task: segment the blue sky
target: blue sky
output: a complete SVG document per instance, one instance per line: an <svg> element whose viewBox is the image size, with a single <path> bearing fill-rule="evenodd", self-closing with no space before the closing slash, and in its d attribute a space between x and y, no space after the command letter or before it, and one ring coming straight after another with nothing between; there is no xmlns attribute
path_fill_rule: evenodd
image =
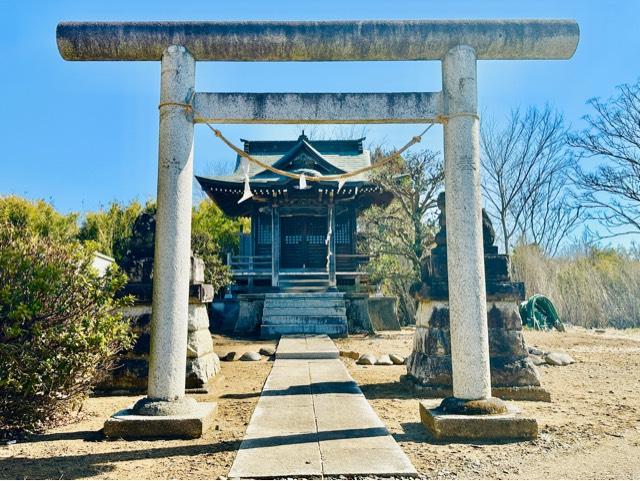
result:
<svg viewBox="0 0 640 481"><path fill-rule="evenodd" d="M635 82L640 75L640 40L637 23L640 16L640 1L551 1L547 0L491 1L373 1L324 0L320 2L304 1L187 1L120 1L0 1L0 89L1 95L0 136L1 144L0 195L15 194L52 201L57 208L65 212L94 210L114 200L155 199L158 124L159 62L63 62L56 49L55 26L62 20L261 20L485 18L574 18L580 24L581 36L576 55L570 61L479 61L478 72L480 109L486 115L502 117L513 107L550 104L563 112L573 127L580 128L582 116L589 111L584 102L594 96L609 97L619 83ZM266 63L201 63L197 64L197 90L203 91L436 91L441 89L440 62ZM231 168L235 156L203 126L196 127L195 173L207 175ZM253 139L294 138L299 134L300 126L268 126L224 125L221 130L237 143L241 137ZM364 130L370 142L400 146L422 128L410 126L369 126ZM434 149L441 150L441 129L436 125L423 143Z"/></svg>

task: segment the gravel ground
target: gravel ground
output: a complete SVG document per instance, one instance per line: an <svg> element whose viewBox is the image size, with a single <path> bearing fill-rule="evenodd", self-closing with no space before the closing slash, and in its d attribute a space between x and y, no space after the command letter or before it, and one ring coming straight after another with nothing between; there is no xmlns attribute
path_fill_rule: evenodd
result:
<svg viewBox="0 0 640 481"><path fill-rule="evenodd" d="M552 403L522 402L513 403L538 419L541 436L535 441L501 444L447 444L430 442L419 420L418 404L408 388L396 382L405 371L403 366L360 366L350 359L343 360L379 415L410 458L422 476L431 478L550 479L566 478L601 479L640 478L640 332L607 331L601 334L581 329L571 329L565 333L552 332L546 333L527 331L525 335L528 344L547 350L567 351L577 362L565 367L540 366L542 384L552 395ZM338 341L340 349L375 353L408 355L411 350L412 330L406 330L398 334L384 333L379 336L361 336Z"/></svg>
<svg viewBox="0 0 640 481"><path fill-rule="evenodd" d="M578 362L566 367L541 366L542 383L552 393L553 403L519 402L515 403L538 419L542 435L535 441L504 444L447 444L430 442L419 420L418 401L398 379L405 371L404 366L358 366L353 359L342 358L375 409L423 477L434 478L548 479L567 478L640 478L640 332L608 330L602 333L571 328L567 333L526 332L527 342L546 350L564 350ZM114 412L133 403L137 397L92 397L86 403L79 421L14 444L0 447L0 478L41 478L148 479L171 478L189 479L220 478L227 475L272 363L264 357L260 362L225 362L212 394L194 396L201 400L216 400L219 404L217 425L200 440L106 441L100 431L104 419ZM412 329L370 336L354 336L337 342L339 349L407 356L411 349ZM255 341L243 341L215 336L216 351L221 355L232 350L241 353L274 343Z"/></svg>

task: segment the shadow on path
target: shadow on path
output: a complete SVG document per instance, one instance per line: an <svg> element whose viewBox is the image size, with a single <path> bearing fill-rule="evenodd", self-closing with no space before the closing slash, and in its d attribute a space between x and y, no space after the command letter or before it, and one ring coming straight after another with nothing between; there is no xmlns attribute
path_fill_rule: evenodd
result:
<svg viewBox="0 0 640 481"><path fill-rule="evenodd" d="M360 395L360 390L355 382L351 381L340 381L336 382L317 382L309 384L294 385L284 389L272 389L264 388L261 395L265 397L296 395L308 395L312 394L316 395L321 394L349 394Z"/></svg>
<svg viewBox="0 0 640 481"><path fill-rule="evenodd" d="M114 470L114 464L124 462L148 459L162 459L177 456L190 456L209 455L222 452L236 451L240 448L241 440L202 444L190 444L172 447L153 447L153 440L148 440L149 448L123 451L114 451L99 453L62 455L38 458L33 458L17 456L3 459L0 463L0 479L18 479L27 478L38 479L65 478L80 479L107 474ZM244 440L243 449L309 443L317 443L321 441L388 436L386 428L367 428L365 429L349 429L303 434L296 434L266 437ZM79 431L68 433L55 433L38 436L34 441L71 440L83 439L87 441L96 441L102 439L101 431ZM108 450L110 442L105 442Z"/></svg>
<svg viewBox="0 0 640 481"><path fill-rule="evenodd" d="M242 449L249 449L307 443L315 443L325 441L360 438L367 438L390 435L386 428L378 427L376 428L350 429L327 431L321 431L317 433L292 434L259 438L245 438L242 444Z"/></svg>

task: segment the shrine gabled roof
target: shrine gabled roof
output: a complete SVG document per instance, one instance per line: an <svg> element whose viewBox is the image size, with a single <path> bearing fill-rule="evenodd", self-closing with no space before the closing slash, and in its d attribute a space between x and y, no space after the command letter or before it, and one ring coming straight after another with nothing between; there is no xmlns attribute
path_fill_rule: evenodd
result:
<svg viewBox="0 0 640 481"><path fill-rule="evenodd" d="M297 140L289 141L252 141L244 140L244 151L263 163L291 172L305 172L314 171L321 175L329 175L346 173L364 167L371 165L370 151L363 149L362 143L364 138L352 140L310 140L303 134ZM291 179L272 172L250 161L249 166L249 177L252 185L276 185L291 182ZM231 175L210 177L198 177L205 180L227 184L232 183L242 183L244 179L240 157L238 154L234 171ZM347 179L349 183L365 183L369 181L369 173L362 173Z"/></svg>

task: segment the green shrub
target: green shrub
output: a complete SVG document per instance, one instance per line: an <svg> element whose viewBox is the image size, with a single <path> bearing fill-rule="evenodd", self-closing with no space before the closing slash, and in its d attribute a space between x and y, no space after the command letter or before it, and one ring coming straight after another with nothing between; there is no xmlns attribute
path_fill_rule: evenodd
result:
<svg viewBox="0 0 640 481"><path fill-rule="evenodd" d="M90 266L93 253L76 241L63 241L41 235L32 229L0 221L0 431L23 430L38 430L59 422L81 406L82 402L98 378L111 364L115 352L131 346L132 334L119 309L130 303L129 299L114 299L114 293L126 283L126 276L116 268L110 269L103 278Z"/></svg>
<svg viewBox="0 0 640 481"><path fill-rule="evenodd" d="M248 219L242 218L235 219L226 216L217 206L214 202L207 198L195 205L192 212L192 235L197 235L205 233L209 236L211 241L217 245L219 252L237 252L239 245L239 235L241 228L246 232L250 231Z"/></svg>
<svg viewBox="0 0 640 481"><path fill-rule="evenodd" d="M115 201L111 203L107 209L87 213L79 231L78 238L82 241L95 241L97 248L101 253L112 256L119 264L126 253L127 241L132 236L132 227L136 219L143 211L150 212L155 211L155 204L148 202L144 208L139 202L134 200L128 204L119 203Z"/></svg>
<svg viewBox="0 0 640 481"><path fill-rule="evenodd" d="M218 292L233 282L229 267L224 262L223 257L226 252L237 252L239 245L239 234L242 226L247 227L248 223L246 219L233 219L228 217L209 199L205 199L193 208L192 215L191 247L193 252L205 261L205 281L213 285L214 290Z"/></svg>
<svg viewBox="0 0 640 481"><path fill-rule="evenodd" d="M230 284L232 280L229 268L225 265L223 257L226 252L237 252L239 243L239 233L242 225L246 231L249 225L247 219L232 219L224 215L220 209L210 199L204 199L192 209L192 237L191 242L193 252L205 261L205 282L212 284L217 292ZM113 256L118 265L125 265L127 253L137 241L133 237L133 226L137 218L144 213L154 214L156 210L155 202L148 202L144 207L135 200L128 204L112 202L108 209L92 212L87 214L80 228L78 238L85 243L91 243L103 253Z"/></svg>
<svg viewBox="0 0 640 481"><path fill-rule="evenodd" d="M31 201L15 196L0 196L0 223L8 223L16 227L29 229L37 233L42 236L65 241L74 239L78 233L77 219L78 215L74 213L65 215L56 211L53 206L43 200Z"/></svg>

